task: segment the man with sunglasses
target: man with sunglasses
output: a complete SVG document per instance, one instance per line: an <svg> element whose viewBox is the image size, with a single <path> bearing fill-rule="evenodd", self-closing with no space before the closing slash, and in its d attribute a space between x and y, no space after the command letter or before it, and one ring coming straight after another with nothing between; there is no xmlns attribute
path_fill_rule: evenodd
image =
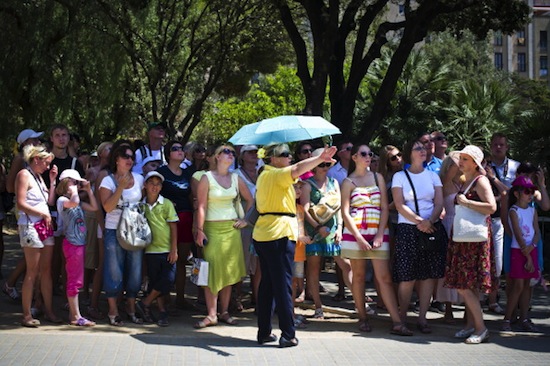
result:
<svg viewBox="0 0 550 366"><path fill-rule="evenodd" d="M148 125L148 144L142 146L135 151L135 163L132 171L138 174L142 174L143 170L143 162L145 158L152 157L162 161L162 165L166 164L163 147L163 142L166 136L166 131L167 125L163 122L150 122Z"/></svg>
<svg viewBox="0 0 550 366"><path fill-rule="evenodd" d="M435 145L429 133L423 133L419 139L419 140L424 146L426 150L426 155L425 168L438 174L441 168L442 164L442 160L438 158L434 155L435 151Z"/></svg>
<svg viewBox="0 0 550 366"><path fill-rule="evenodd" d="M443 133L438 131L433 131L430 136L432 141L434 145L434 153L433 155L437 158L443 161L447 155L446 156L446 152L448 148L448 142L446 137Z"/></svg>
<svg viewBox="0 0 550 366"><path fill-rule="evenodd" d="M254 227L253 236L254 247L258 255L262 271L262 279L259 287L257 308L258 314L258 327L257 340L259 344L274 342L278 339L272 332L271 320L276 306L279 320L279 326L282 332L279 342L279 347L292 347L298 345L298 340L295 335L295 328L293 314L292 283L292 271L293 267L296 236L298 232L298 224L296 218L296 199L293 185L299 176L311 170L323 162L332 162L332 157L336 153L337 147L325 148L320 155L307 158L291 165L292 156L287 144L273 144L265 147L265 158L267 164L257 180L256 203L257 209L260 215Z"/></svg>
<svg viewBox="0 0 550 366"><path fill-rule="evenodd" d="M351 159L351 152L353 145L350 141L344 140L338 146L337 158L338 162L332 167L330 169L327 175L335 179L341 185L342 181L347 177L348 173L349 164Z"/></svg>

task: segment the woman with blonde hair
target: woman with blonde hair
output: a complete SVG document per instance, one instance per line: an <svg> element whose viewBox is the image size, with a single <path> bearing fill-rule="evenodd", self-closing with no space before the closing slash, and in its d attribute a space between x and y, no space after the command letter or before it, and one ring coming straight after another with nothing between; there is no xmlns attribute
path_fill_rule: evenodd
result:
<svg viewBox="0 0 550 366"><path fill-rule="evenodd" d="M246 211L252 206L252 197L244 181L235 173L229 172L229 168L233 166L236 154L233 148L227 145L221 145L216 150L214 154L216 162L214 169L205 173L200 179L197 192L196 234L195 239L196 244L203 249L204 258L209 264L208 286L205 287L205 296L208 314L205 318L194 325L195 329L215 325L220 321L230 325L236 325L237 321L229 314L228 309L231 296L231 286L239 282L246 274L240 229L247 225L246 221L240 218L236 208L239 203L238 196L240 195L246 203ZM218 317L218 298L220 303L220 311Z"/></svg>
<svg viewBox="0 0 550 366"><path fill-rule="evenodd" d="M31 311L31 306L35 281L40 277L40 287L45 313L45 319L54 323L61 323L60 319L54 314L52 304L52 284L51 267L54 243L52 219L50 215L49 205L55 205L55 182L51 187L47 188L41 175L50 168L54 155L41 145L27 145L23 150L23 157L27 165L27 169L21 169L16 177L15 184L16 201L19 212L18 219L20 238L20 244L23 249L27 268L23 283L22 294L23 317L21 324L27 327L37 327L41 322L33 318ZM57 168L54 164L49 173L50 182L54 182L58 172Z"/></svg>

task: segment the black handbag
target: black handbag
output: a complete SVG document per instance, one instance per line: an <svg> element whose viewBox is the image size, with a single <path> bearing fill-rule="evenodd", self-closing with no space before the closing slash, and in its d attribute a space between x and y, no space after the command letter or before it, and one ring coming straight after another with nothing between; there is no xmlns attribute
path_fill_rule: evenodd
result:
<svg viewBox="0 0 550 366"><path fill-rule="evenodd" d="M433 225L435 229L433 233L426 233L421 231L417 229L418 247L423 251L441 251L445 249L445 245L448 239L447 233L444 227L440 221L436 221ZM407 170L404 171L411 186L413 193L416 211L417 214L420 215L416 192L414 186L410 177Z"/></svg>

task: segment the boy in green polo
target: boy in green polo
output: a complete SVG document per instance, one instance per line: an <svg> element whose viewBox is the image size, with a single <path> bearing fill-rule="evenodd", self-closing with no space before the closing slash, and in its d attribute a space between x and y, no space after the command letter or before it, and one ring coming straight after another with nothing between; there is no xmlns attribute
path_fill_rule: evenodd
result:
<svg viewBox="0 0 550 366"><path fill-rule="evenodd" d="M143 201L145 205L145 214L152 232L153 242L145 249L145 255L150 292L148 296L140 302L136 302L136 308L145 322L156 322L149 306L156 299L160 313L157 325L162 326L168 326L167 313L165 306L164 296L168 294L174 282L176 269L175 264L178 258L177 247L177 227L178 217L172 202L160 195L164 178L161 174L155 171L151 171L145 176L144 187L146 195Z"/></svg>

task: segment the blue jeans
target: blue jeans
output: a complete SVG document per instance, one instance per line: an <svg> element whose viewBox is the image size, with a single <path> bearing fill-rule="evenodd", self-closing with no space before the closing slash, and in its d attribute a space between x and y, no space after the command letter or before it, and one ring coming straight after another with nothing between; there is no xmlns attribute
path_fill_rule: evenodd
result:
<svg viewBox="0 0 550 366"><path fill-rule="evenodd" d="M295 338L295 329L293 315L292 286L292 273L294 261L295 243L285 237L274 241L262 242L253 241L260 263L262 276L258 292L258 337L262 338L271 334L272 330L271 320L274 310L276 306L279 322L279 326L282 332L282 337L290 340Z"/></svg>
<svg viewBox="0 0 550 366"><path fill-rule="evenodd" d="M135 299L141 287L142 276L141 275L143 254L143 250L135 251L127 251L120 246L116 237L116 229L106 229L104 233L104 247L105 251L104 256L103 288L108 298L117 297L122 290L126 290L126 297Z"/></svg>

